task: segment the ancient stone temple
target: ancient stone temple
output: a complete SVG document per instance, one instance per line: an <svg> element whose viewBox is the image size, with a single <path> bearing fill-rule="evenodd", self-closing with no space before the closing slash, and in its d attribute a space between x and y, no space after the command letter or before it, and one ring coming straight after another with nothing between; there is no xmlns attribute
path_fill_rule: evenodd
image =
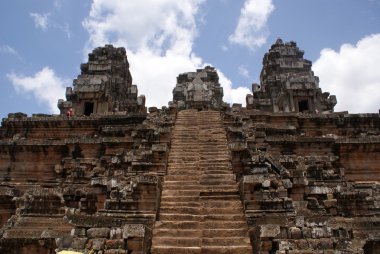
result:
<svg viewBox="0 0 380 254"><path fill-rule="evenodd" d="M286 43L278 40L264 57L261 85L253 85L252 94L248 95L246 108L239 104L229 105L223 102L223 93L216 70L210 67L179 75L169 107L145 109L143 96L137 96L137 88L133 85L125 50L108 45L94 50L89 56L89 62L81 66L81 74L74 82L74 87L66 90L67 101L59 100L60 115L56 115L12 113L3 119L0 134L0 253L21 254L52 254L70 250L77 253L106 254L212 254L267 254L334 253L367 254L380 252L380 114L354 114L333 111L336 99L318 88L318 79L311 71L311 62L305 60L294 42ZM65 115L71 106L73 113Z"/></svg>

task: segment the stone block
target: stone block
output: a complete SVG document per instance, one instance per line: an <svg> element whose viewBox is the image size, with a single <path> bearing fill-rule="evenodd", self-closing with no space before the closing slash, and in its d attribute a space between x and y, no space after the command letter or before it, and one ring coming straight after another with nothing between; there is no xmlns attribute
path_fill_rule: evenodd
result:
<svg viewBox="0 0 380 254"><path fill-rule="evenodd" d="M308 227L303 227L302 230L302 234L304 238L311 238L312 236L312 229Z"/></svg>
<svg viewBox="0 0 380 254"><path fill-rule="evenodd" d="M282 240L278 241L278 250L281 251L286 251L290 249L289 241L285 240Z"/></svg>
<svg viewBox="0 0 380 254"><path fill-rule="evenodd" d="M72 249L79 250L85 249L86 244L88 240L87 238L80 238L74 237L71 246Z"/></svg>
<svg viewBox="0 0 380 254"><path fill-rule="evenodd" d="M130 237L144 237L145 235L145 225L141 224L128 224L130 225L125 225L123 229L123 237L124 239L128 239Z"/></svg>
<svg viewBox="0 0 380 254"><path fill-rule="evenodd" d="M120 239L116 239L118 240L106 240L105 246L106 244L106 249L124 249L124 244L125 246L124 240Z"/></svg>
<svg viewBox="0 0 380 254"><path fill-rule="evenodd" d="M157 107L149 107L148 110L149 113L153 113L158 111Z"/></svg>
<svg viewBox="0 0 380 254"><path fill-rule="evenodd" d="M86 230L85 228L77 227L75 229L74 227L71 231L71 236L86 236Z"/></svg>
<svg viewBox="0 0 380 254"><path fill-rule="evenodd" d="M73 237L71 236L63 236L61 239L60 246L58 247L63 248L70 248L70 245L71 247L73 241Z"/></svg>
<svg viewBox="0 0 380 254"><path fill-rule="evenodd" d="M289 229L289 234L292 239L301 239L302 237L302 232L300 228L296 227L292 227L290 228Z"/></svg>
<svg viewBox="0 0 380 254"><path fill-rule="evenodd" d="M260 237L275 237L280 234L280 226L278 225L261 225L260 228Z"/></svg>
<svg viewBox="0 0 380 254"><path fill-rule="evenodd" d="M295 221L295 225L298 227L300 227L300 228L304 226L305 222L304 220L304 216L297 216Z"/></svg>
<svg viewBox="0 0 380 254"><path fill-rule="evenodd" d="M167 150L167 145L165 144L152 144L151 150L154 152L166 152Z"/></svg>
<svg viewBox="0 0 380 254"><path fill-rule="evenodd" d="M123 233L122 229L120 228L112 228L110 231L110 239L122 239Z"/></svg>
<svg viewBox="0 0 380 254"><path fill-rule="evenodd" d="M334 246L333 239L329 238L326 238L322 239L308 239L309 244L312 249L317 250L330 250L334 248Z"/></svg>
<svg viewBox="0 0 380 254"><path fill-rule="evenodd" d="M312 230L311 235L312 233L312 238L317 238L315 239L323 238L327 238L332 236L331 229L326 227L313 227Z"/></svg>
<svg viewBox="0 0 380 254"><path fill-rule="evenodd" d="M304 239L299 239L297 240L289 240L290 249L293 250L305 250L309 249L309 247L308 240Z"/></svg>
<svg viewBox="0 0 380 254"><path fill-rule="evenodd" d="M128 251L127 250L111 249L110 250L106 250L105 249L104 254L128 254Z"/></svg>
<svg viewBox="0 0 380 254"><path fill-rule="evenodd" d="M110 233L110 229L108 228L91 228L87 230L87 237L90 238L108 238Z"/></svg>
<svg viewBox="0 0 380 254"><path fill-rule="evenodd" d="M93 239L92 240L92 249L97 250L103 250L105 246L105 243L106 239L104 238L95 238Z"/></svg>
<svg viewBox="0 0 380 254"><path fill-rule="evenodd" d="M283 179L282 182L285 189L289 189L293 187L293 183L289 180L291 179Z"/></svg>
<svg viewBox="0 0 380 254"><path fill-rule="evenodd" d="M265 188L269 188L271 184L271 181L269 180L264 180L262 183L262 187Z"/></svg>
<svg viewBox="0 0 380 254"><path fill-rule="evenodd" d="M308 187L310 188L310 194L331 194L336 192L334 188L332 188L325 186L312 186Z"/></svg>

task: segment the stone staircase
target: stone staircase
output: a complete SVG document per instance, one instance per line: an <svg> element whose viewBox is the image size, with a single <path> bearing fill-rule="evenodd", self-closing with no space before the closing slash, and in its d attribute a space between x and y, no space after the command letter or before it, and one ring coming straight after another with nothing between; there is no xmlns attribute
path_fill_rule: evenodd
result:
<svg viewBox="0 0 380 254"><path fill-rule="evenodd" d="M234 175L232 169L225 131L218 111L205 111L185 110L179 112L172 135L172 142L168 166L168 174L164 179L159 219L154 226L151 254L167 254L172 253L191 254L196 253L209 254L248 254L253 252L248 235L248 230Z"/></svg>

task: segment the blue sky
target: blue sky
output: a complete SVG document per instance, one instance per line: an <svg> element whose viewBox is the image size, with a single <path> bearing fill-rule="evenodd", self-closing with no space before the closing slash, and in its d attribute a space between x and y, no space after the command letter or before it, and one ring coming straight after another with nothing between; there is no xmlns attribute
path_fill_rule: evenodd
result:
<svg viewBox="0 0 380 254"><path fill-rule="evenodd" d="M3 0L0 12L0 118L6 117L9 112L42 113L57 113L56 101L64 96L65 86L72 86L72 81L80 72L80 64L87 61L87 54L94 48L109 43L126 48L134 83L138 85L139 93L147 96L147 106L165 106L172 97L171 92L179 73L192 71L207 64L215 66L219 70L220 81L224 88L224 101L245 104L245 95L249 93L253 82L258 82L263 56L279 36L285 41L294 40L305 53L305 58L314 62L313 69L320 78L320 88L337 95L338 103L335 111L347 110L352 113L365 112L378 112L380 106L380 0L189 0L138 0L120 1L98 0L56 0L52 1L26 0Z"/></svg>

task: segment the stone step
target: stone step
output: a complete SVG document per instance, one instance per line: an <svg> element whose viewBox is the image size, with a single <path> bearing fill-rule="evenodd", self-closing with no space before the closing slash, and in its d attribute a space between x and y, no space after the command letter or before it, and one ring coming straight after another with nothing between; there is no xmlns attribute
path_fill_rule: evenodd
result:
<svg viewBox="0 0 380 254"><path fill-rule="evenodd" d="M162 201L161 203L161 207L182 207L186 206L191 207L197 207L201 205L202 203L198 201L187 202L187 201L182 202L180 201Z"/></svg>
<svg viewBox="0 0 380 254"><path fill-rule="evenodd" d="M234 180L230 179L221 180L215 179L208 179L204 178L198 182L200 182L200 185L206 186L225 185L236 185L236 182Z"/></svg>
<svg viewBox="0 0 380 254"><path fill-rule="evenodd" d="M200 195L200 191L198 190L172 190L164 189L162 192L162 196L198 196Z"/></svg>
<svg viewBox="0 0 380 254"><path fill-rule="evenodd" d="M227 147L226 141L222 141L218 144L206 143L204 143L208 141L202 142L187 143L189 142L178 142L178 143L174 141L171 145L171 149L176 149L176 150L180 149L181 150L185 150L188 148L198 149L196 150L198 151L202 150L200 149L208 150L227 149L228 145Z"/></svg>
<svg viewBox="0 0 380 254"><path fill-rule="evenodd" d="M213 238L203 237L202 240L202 246L247 246L250 244L250 241L248 237L242 236L244 237L211 237Z"/></svg>
<svg viewBox="0 0 380 254"><path fill-rule="evenodd" d="M224 221L231 222L241 222L245 224L246 224L246 220L244 214L209 214L203 216L203 220L202 222L221 221L226 222Z"/></svg>
<svg viewBox="0 0 380 254"><path fill-rule="evenodd" d="M169 169L168 172L171 175L189 175L202 174L202 176L215 175L222 174L227 175L225 174L232 175L230 170L226 169L227 170L203 170L199 169L195 170L189 169L191 170L175 169Z"/></svg>
<svg viewBox="0 0 380 254"><path fill-rule="evenodd" d="M164 196L166 197L161 197L161 202L166 202L164 201L173 202L177 202L175 201L182 202L186 202L199 201L200 199L200 197L198 196L182 196L178 197L168 196L169 197Z"/></svg>
<svg viewBox="0 0 380 254"><path fill-rule="evenodd" d="M204 162L211 162L209 163L216 161L230 161L230 156L228 155L223 154L217 155L202 155L200 156L195 153L194 154L186 153L186 155L176 154L178 155L169 156L168 162L170 163L173 162L197 162L197 161Z"/></svg>
<svg viewBox="0 0 380 254"><path fill-rule="evenodd" d="M197 214L201 214L202 209L200 207L196 207L178 206L176 207L160 207L160 212L165 213L173 213L184 214L184 213L188 214L192 214L196 215Z"/></svg>
<svg viewBox="0 0 380 254"><path fill-rule="evenodd" d="M223 195L214 195L217 194L221 194L219 193L201 193L201 195L199 198L199 200L203 201L220 200L240 200L239 198L238 192L234 192L236 193L223 193ZM228 194L230 195L227 195Z"/></svg>
<svg viewBox="0 0 380 254"><path fill-rule="evenodd" d="M170 184L171 185L166 184L164 185L165 190L198 190L201 192L227 192L237 192L238 190L237 186L232 184L230 185L213 185L209 186L199 185L186 185L174 184L176 185Z"/></svg>
<svg viewBox="0 0 380 254"><path fill-rule="evenodd" d="M230 180L234 180L235 182L236 177L235 175L231 173L232 174L202 174L200 180L204 182L211 181L217 181Z"/></svg>
<svg viewBox="0 0 380 254"><path fill-rule="evenodd" d="M173 169L180 169L184 170L187 169L191 169L210 168L218 169L219 168L227 168L231 169L231 165L229 161L215 161L214 163L206 161L187 162L179 161L177 162L170 162L168 166L168 170Z"/></svg>
<svg viewBox="0 0 380 254"><path fill-rule="evenodd" d="M168 175L164 177L164 180L167 181L184 181L188 180L192 181L193 180L197 180L199 181L200 176L196 175L188 175L190 176L182 175Z"/></svg>
<svg viewBox="0 0 380 254"><path fill-rule="evenodd" d="M240 205L240 207L235 207L231 206L233 207L203 207L201 208L202 214L238 214L243 213L243 209Z"/></svg>
<svg viewBox="0 0 380 254"><path fill-rule="evenodd" d="M198 222L203 220L203 215L186 214L172 213L160 213L159 217L161 221L196 221Z"/></svg>
<svg viewBox="0 0 380 254"><path fill-rule="evenodd" d="M156 237L193 237L198 238L202 237L202 233L203 234L201 230L196 230L188 229L184 230L162 229L157 229L156 231L155 229L153 236Z"/></svg>
<svg viewBox="0 0 380 254"><path fill-rule="evenodd" d="M244 227L243 229L206 229L202 231L202 236L208 238L228 237L247 237L247 231Z"/></svg>
<svg viewBox="0 0 380 254"><path fill-rule="evenodd" d="M202 225L201 225L203 229L240 229L244 228L247 229L247 225L245 221L231 221L215 220L212 220L203 222L202 221Z"/></svg>
<svg viewBox="0 0 380 254"><path fill-rule="evenodd" d="M238 245L234 246L202 246L201 252L199 253L204 254L252 254L252 247L249 245Z"/></svg>
<svg viewBox="0 0 380 254"><path fill-rule="evenodd" d="M155 225L155 229L179 229L184 230L189 229L193 230L201 228L200 227L200 222L194 221L156 221Z"/></svg>
<svg viewBox="0 0 380 254"><path fill-rule="evenodd" d="M189 186L199 185L199 181L169 181L166 180L163 182L163 186L175 186L177 185L184 186L191 185Z"/></svg>
<svg viewBox="0 0 380 254"><path fill-rule="evenodd" d="M202 238L196 237L154 237L152 241L152 245L165 246L171 246L190 247L199 247L201 246Z"/></svg>
<svg viewBox="0 0 380 254"><path fill-rule="evenodd" d="M213 200L209 199L211 200L204 200L199 203L204 207L222 208L226 208L237 207L242 208L242 204L240 200Z"/></svg>
<svg viewBox="0 0 380 254"><path fill-rule="evenodd" d="M166 246L152 245L151 252L151 254L194 254L201 254L201 248L199 247L188 247Z"/></svg>

